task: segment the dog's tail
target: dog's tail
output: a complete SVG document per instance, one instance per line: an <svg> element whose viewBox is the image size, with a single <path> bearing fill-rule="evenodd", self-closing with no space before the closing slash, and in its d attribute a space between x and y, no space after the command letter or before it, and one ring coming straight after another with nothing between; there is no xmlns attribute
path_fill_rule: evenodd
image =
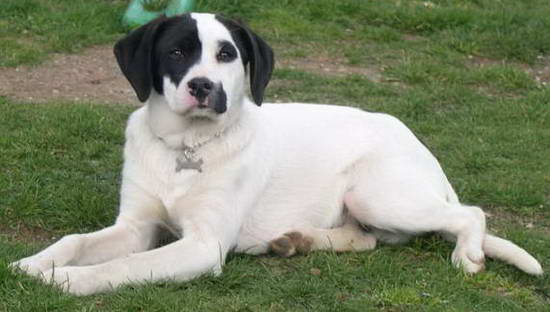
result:
<svg viewBox="0 0 550 312"><path fill-rule="evenodd" d="M483 250L488 257L498 259L513 265L526 273L534 275L542 275L543 271L541 265L536 259L523 249L510 241L488 234L486 234L484 239Z"/></svg>

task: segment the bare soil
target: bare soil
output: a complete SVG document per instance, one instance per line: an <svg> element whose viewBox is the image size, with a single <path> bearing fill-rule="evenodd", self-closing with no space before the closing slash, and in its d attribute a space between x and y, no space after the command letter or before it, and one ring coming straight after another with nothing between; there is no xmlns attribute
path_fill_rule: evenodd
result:
<svg viewBox="0 0 550 312"><path fill-rule="evenodd" d="M538 83L544 86L548 85L550 82L550 56L541 56L537 57L537 60L534 65L531 66L526 64L518 63L511 63L504 60L497 60L484 57L476 56L469 56L469 65L477 67L482 67L500 65L507 65L519 68L528 74Z"/></svg>
<svg viewBox="0 0 550 312"><path fill-rule="evenodd" d="M305 58L286 59L278 60L278 66L286 68L309 72L321 75L340 76L344 76L350 74L354 74L363 76L375 82L382 82L382 75L380 70L376 68L368 68L360 66L353 66L346 64L345 60L335 58L328 56L310 56Z"/></svg>
<svg viewBox="0 0 550 312"><path fill-rule="evenodd" d="M13 68L0 68L0 95L23 101L29 101L41 103L53 100L81 101L91 101L118 104L137 103L134 93L120 71L114 57L111 46L98 46L86 50L81 54L75 55L57 54L44 64L37 66L21 66Z"/></svg>
<svg viewBox="0 0 550 312"><path fill-rule="evenodd" d="M511 224L518 225L526 229L527 231L534 230L550 235L550 224L548 216L548 213L534 213L533 215L529 216L514 214L509 212L505 212L504 209L500 209L497 207L490 209L483 209L487 218L488 228L490 232L497 234L506 228L506 226Z"/></svg>
<svg viewBox="0 0 550 312"><path fill-rule="evenodd" d="M139 104L132 89L118 68L112 50L112 45L92 47L77 55L71 54L56 54L49 61L37 66L21 66L13 68L0 68L0 96L6 96L15 100L39 103L50 102L54 100L77 102L94 102L114 104ZM350 74L360 75L375 82L384 82L381 68L348 65L345 60L323 55L295 58L277 59L278 68L286 68L299 70L316 74L340 77ZM539 84L544 85L550 84L550 57L541 56L533 67L526 64L508 64L518 67L534 78ZM475 56L470 56L469 61L470 65L478 67L506 64L507 62ZM418 40L412 37L407 40Z"/></svg>
<svg viewBox="0 0 550 312"><path fill-rule="evenodd" d="M49 243L58 238L54 234L37 227L30 227L23 224L11 225L4 224L0 224L0 236L5 236L6 240L9 241L28 243Z"/></svg>
<svg viewBox="0 0 550 312"><path fill-rule="evenodd" d="M88 49L79 55L56 54L49 61L37 66L21 66L13 68L0 68L0 96L6 96L15 100L42 103L58 100L77 102L94 102L114 104L139 104L129 84L120 72L112 51L112 46L97 46ZM334 59L327 56L313 57L278 60L277 66L300 70L323 75L342 76L351 73L364 76L374 81L380 81L382 77L380 71L374 68L368 68L346 65L344 60Z"/></svg>

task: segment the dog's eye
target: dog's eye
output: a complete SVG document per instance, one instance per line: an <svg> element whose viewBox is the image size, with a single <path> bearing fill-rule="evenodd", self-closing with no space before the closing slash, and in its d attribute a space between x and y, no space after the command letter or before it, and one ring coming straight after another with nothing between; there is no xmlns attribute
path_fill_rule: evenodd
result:
<svg viewBox="0 0 550 312"><path fill-rule="evenodd" d="M220 53L219 51L217 58L219 61L226 62L231 58L231 54L225 51L221 51Z"/></svg>
<svg viewBox="0 0 550 312"><path fill-rule="evenodd" d="M232 45L227 44L227 45L222 46L222 47L216 56L217 60L220 62L227 63L233 61L237 56L235 49Z"/></svg>
<svg viewBox="0 0 550 312"><path fill-rule="evenodd" d="M171 50L169 54L170 58L177 61L182 60L184 58L184 54L182 50L177 48L172 50Z"/></svg>

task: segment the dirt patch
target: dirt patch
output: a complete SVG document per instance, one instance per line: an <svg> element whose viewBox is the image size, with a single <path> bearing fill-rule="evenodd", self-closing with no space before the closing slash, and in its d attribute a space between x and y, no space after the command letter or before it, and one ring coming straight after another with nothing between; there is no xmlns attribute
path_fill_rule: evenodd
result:
<svg viewBox="0 0 550 312"><path fill-rule="evenodd" d="M535 80L545 86L550 84L550 56L538 56L536 65L528 69L528 73L529 73L533 76Z"/></svg>
<svg viewBox="0 0 550 312"><path fill-rule="evenodd" d="M469 65L477 67L482 67L504 65L512 66L517 68L525 72L531 76L536 82L543 86L550 85L550 56L538 56L536 61L534 65L530 65L521 63L513 62L508 62L504 60L499 60L478 56L474 56L468 55Z"/></svg>
<svg viewBox="0 0 550 312"><path fill-rule="evenodd" d="M99 46L88 49L81 54L75 55L57 54L49 61L39 66L21 66L14 68L0 68L0 95L20 100L40 103L50 101L55 99L75 101L92 101L110 103L138 103L132 89L119 70L114 57L111 46Z"/></svg>
<svg viewBox="0 0 550 312"><path fill-rule="evenodd" d="M5 96L18 100L42 103L54 100L66 100L75 102L90 101L115 104L139 104L129 84L120 72L112 51L112 45L92 47L77 55L57 54L50 60L39 66L21 66L13 68L0 68L0 96ZM322 75L343 76L349 74L357 74L377 82L382 80L381 72L374 68L347 65L344 60L331 58L327 56L314 57L287 59L279 59L277 64L278 68L290 68Z"/></svg>
<svg viewBox="0 0 550 312"><path fill-rule="evenodd" d="M425 39L425 38L418 35L412 34L404 34L402 37L403 40L408 41L420 41Z"/></svg>
<svg viewBox="0 0 550 312"><path fill-rule="evenodd" d="M304 58L286 59L278 60L278 66L284 68L294 69L313 73L322 75L339 76L343 76L351 74L361 75L375 82L379 82L382 81L382 75L379 69L373 68L369 68L358 66L348 65L344 60L327 56L310 56Z"/></svg>
<svg viewBox="0 0 550 312"><path fill-rule="evenodd" d="M497 235L500 229L504 229L508 225L512 224L519 225L527 230L534 230L550 235L550 218L548 218L547 213L540 214L540 213L533 214L532 216L522 216L505 211L502 209L495 209L485 209L484 208L488 223L488 229Z"/></svg>
<svg viewBox="0 0 550 312"><path fill-rule="evenodd" d="M29 227L22 224L18 224L13 226L9 226L4 224L0 224L0 236L5 236L8 241L15 241L29 244L34 243L46 243L51 242L57 238L51 233L41 228L35 227Z"/></svg>
<svg viewBox="0 0 550 312"><path fill-rule="evenodd" d="M468 58L470 64L477 67L484 67L489 66L502 65L506 64L506 62L502 60L497 60L484 57L478 56L469 55Z"/></svg>

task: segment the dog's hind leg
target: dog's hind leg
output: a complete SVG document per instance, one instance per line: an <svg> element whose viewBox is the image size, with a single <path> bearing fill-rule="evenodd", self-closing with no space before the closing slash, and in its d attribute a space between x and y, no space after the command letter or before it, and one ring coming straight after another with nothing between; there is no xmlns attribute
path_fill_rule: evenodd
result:
<svg viewBox="0 0 550 312"><path fill-rule="evenodd" d="M407 235L413 235L428 232L439 232L456 237L456 246L451 259L455 265L460 266L468 273L475 273L483 269L484 265L483 240L485 236L485 217L480 208L467 206L447 200L448 183L442 173L426 170L434 168L419 168L414 164L400 162L382 164L363 172L368 179L359 179L353 187L344 197L345 204L350 214L363 224L391 233L403 233Z"/></svg>
<svg viewBox="0 0 550 312"><path fill-rule="evenodd" d="M375 248L376 244L376 239L374 235L365 231L353 218L348 216L345 223L339 227L329 229L311 228L296 229L295 231L289 232L270 242L269 246L269 250L283 257L289 257L298 253L303 254L313 250L333 250L338 252L349 251L356 251L369 250Z"/></svg>

